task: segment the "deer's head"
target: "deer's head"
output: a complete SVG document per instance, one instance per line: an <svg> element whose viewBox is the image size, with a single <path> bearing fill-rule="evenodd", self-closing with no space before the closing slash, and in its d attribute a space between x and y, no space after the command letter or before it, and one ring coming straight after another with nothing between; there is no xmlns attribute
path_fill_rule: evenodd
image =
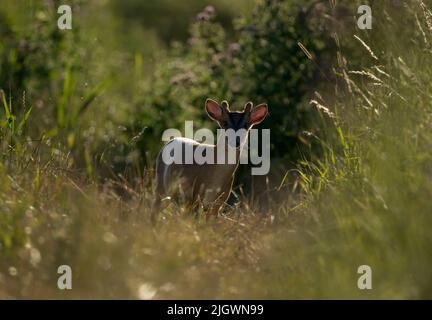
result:
<svg viewBox="0 0 432 320"><path fill-rule="evenodd" d="M230 111L228 102L224 100L220 104L211 99L207 99L205 107L209 117L217 122L221 129L225 129L227 132L228 142L229 146L237 148L242 147L247 138L247 135L252 126L259 123L264 120L268 112L268 108L267 104L261 104L253 108L253 102L247 102L243 110L244 111Z"/></svg>

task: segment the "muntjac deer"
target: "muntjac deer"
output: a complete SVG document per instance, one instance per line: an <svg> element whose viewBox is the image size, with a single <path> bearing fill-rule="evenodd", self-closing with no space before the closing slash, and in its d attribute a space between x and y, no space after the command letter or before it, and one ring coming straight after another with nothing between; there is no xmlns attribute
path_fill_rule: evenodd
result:
<svg viewBox="0 0 432 320"><path fill-rule="evenodd" d="M268 104L261 104L254 108L251 102L247 103L242 112L231 112L228 103L224 100L220 105L212 99L206 99L205 108L210 118L217 122L221 129L225 129L229 133L234 133L235 139L231 139L232 135L219 135L216 145L199 143L192 139L184 138L175 138L171 140L161 149L156 162L156 198L152 213L152 221L154 222L160 207L161 198L170 195L174 186L180 187L182 191L193 204L199 201L204 205L208 205L207 218L217 216L222 206L230 195L235 173L239 163L241 151L247 139L247 135L252 126L261 122L266 116L268 112ZM182 160L190 152L210 155L211 163L200 163L194 158L192 162L186 165L186 161L175 162L167 164L164 160L164 152L166 153L168 148L172 150L182 150ZM225 154L235 154L235 161L226 161ZM219 161L218 155L223 150L224 162Z"/></svg>

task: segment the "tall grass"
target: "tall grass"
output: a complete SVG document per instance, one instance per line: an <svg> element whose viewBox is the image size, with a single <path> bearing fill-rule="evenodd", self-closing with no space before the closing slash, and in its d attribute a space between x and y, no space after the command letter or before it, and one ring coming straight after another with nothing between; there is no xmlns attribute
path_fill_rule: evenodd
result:
<svg viewBox="0 0 432 320"><path fill-rule="evenodd" d="M431 102L432 94L432 39L431 8L421 1L413 1L396 8L382 3L374 13L373 32L335 35L338 57L330 85L310 98L321 122L319 130L303 135L307 143L319 145L322 150L319 160L306 155L298 164L299 180L285 183L293 177L287 173L276 190L269 190L270 204L265 215L246 195L240 205L228 209L219 220L208 223L194 219L182 204L170 203L156 228L149 223L149 209L153 199L153 169L134 169L134 180L117 172L109 179L90 179L77 168L69 148L46 136L33 140L20 133L31 123L34 110L25 108L18 114L6 94L2 94L0 184L0 298L432 298L431 222L432 134ZM57 267L64 264L71 266L73 273L73 290L57 290ZM373 290L357 289L357 267L368 264L373 270ZM73 85L65 80L63 93L58 96L59 106L67 106ZM60 107L57 116L65 123L65 115ZM292 192L286 185L299 187L301 191ZM66 120L74 129L77 119ZM410 29L400 24L401 14ZM88 100L100 90L96 89L89 93Z"/></svg>
<svg viewBox="0 0 432 320"><path fill-rule="evenodd" d="M278 226L268 244L264 268L248 280L256 280L254 297L329 298L430 298L432 293L430 249L432 244L429 229L432 209L430 201L431 189L431 97L432 88L430 80L432 72L430 9L422 1L405 3L398 8L385 5L381 7L383 15L374 15L373 41L362 40L365 35L354 35L359 44L356 49L364 53L360 69L352 69L349 57L343 57L343 50L338 53L347 61L336 68L336 74L342 78L337 88L338 95L327 109L325 101L321 101L320 109L327 124L327 141L321 141L324 158L313 163L306 161L301 163L304 194L303 206L297 211L311 221L305 225ZM373 269L373 290L358 290L357 285L357 267L366 264ZM411 37L401 37L395 30L399 29L398 14L402 15L410 28ZM387 36L384 41L377 41L383 34ZM358 62L354 61L354 68L358 68ZM403 12L394 13L397 8ZM332 110L331 114L322 111Z"/></svg>

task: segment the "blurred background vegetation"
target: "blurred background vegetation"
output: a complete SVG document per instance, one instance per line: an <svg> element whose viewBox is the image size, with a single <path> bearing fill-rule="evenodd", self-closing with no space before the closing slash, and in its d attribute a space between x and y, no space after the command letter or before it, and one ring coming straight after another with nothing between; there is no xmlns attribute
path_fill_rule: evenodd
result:
<svg viewBox="0 0 432 320"><path fill-rule="evenodd" d="M359 30L356 24L359 1L260 0L120 1L111 0L69 1L73 12L73 29L61 31L57 27L59 0L4 0L0 9L0 152L0 298L419 298L432 297L432 280L430 252L432 239L426 227L431 223L431 140L432 13L429 1L368 1L373 11L373 30ZM203 109L206 97L229 101L233 109L241 109L247 101L269 103L271 113L259 127L271 129L271 174L251 179L247 166L241 167L234 189L242 201L228 208L219 221L207 224L191 217L181 204L169 204L157 229L148 224L148 210L153 198L154 160L162 144L162 131L173 127L182 130L185 120L194 120L195 127L212 126ZM374 291L357 290L357 266L368 263L374 271ZM73 291L56 290L58 265L69 264L74 273Z"/></svg>

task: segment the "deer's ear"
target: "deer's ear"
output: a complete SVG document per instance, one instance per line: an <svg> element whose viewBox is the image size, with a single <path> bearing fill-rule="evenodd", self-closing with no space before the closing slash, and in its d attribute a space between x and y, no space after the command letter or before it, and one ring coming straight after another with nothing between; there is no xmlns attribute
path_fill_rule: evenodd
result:
<svg viewBox="0 0 432 320"><path fill-rule="evenodd" d="M222 121L222 109L217 102L211 99L207 99L206 102L205 107L208 114L212 119L218 121Z"/></svg>
<svg viewBox="0 0 432 320"><path fill-rule="evenodd" d="M251 111L249 119L249 125L252 125L257 124L264 120L264 119L268 113L268 108L267 104L260 104Z"/></svg>

